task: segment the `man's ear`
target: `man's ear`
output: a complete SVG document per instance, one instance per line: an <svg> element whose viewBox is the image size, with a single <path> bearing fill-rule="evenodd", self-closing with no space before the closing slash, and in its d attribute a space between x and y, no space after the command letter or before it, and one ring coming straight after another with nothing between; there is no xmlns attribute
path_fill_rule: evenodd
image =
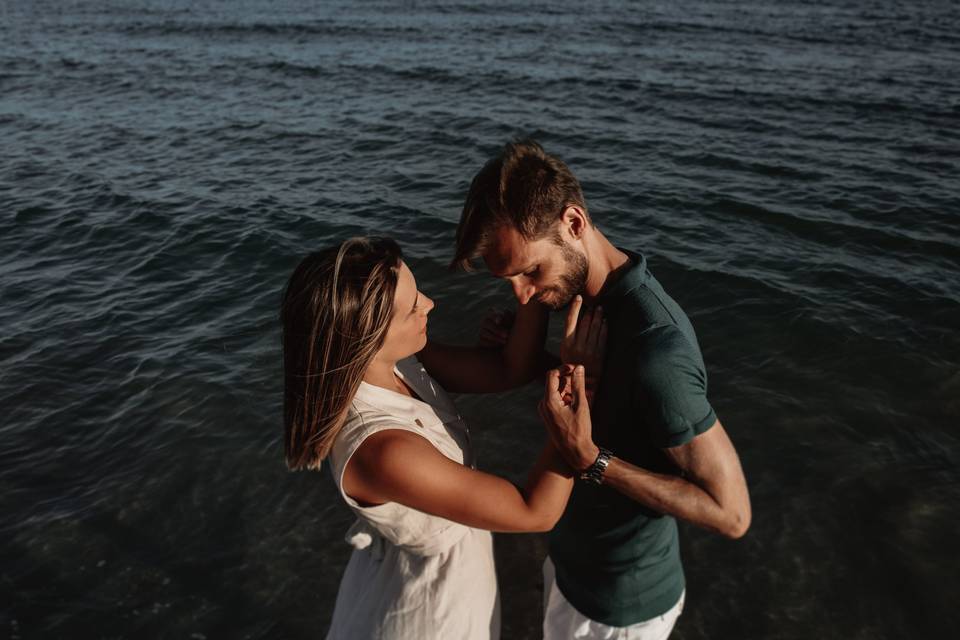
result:
<svg viewBox="0 0 960 640"><path fill-rule="evenodd" d="M585 211L579 205L568 205L564 210L561 219L561 226L569 236L571 240L581 240L589 224Z"/></svg>

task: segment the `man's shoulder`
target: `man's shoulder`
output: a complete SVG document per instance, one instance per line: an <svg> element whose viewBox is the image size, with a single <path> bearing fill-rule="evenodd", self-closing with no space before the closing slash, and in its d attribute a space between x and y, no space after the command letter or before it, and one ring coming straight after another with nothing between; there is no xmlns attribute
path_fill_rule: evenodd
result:
<svg viewBox="0 0 960 640"><path fill-rule="evenodd" d="M646 322L638 322L619 339L622 345L614 344L608 345L614 349L632 347L632 351L641 356L653 356L658 354L690 349L690 344L682 329L674 322L650 320Z"/></svg>
<svg viewBox="0 0 960 640"><path fill-rule="evenodd" d="M620 311L636 328L645 330L657 325L676 325L686 321L687 317L685 312L676 301L665 290L656 279L651 276L643 282L636 284L624 293L622 305Z"/></svg>
<svg viewBox="0 0 960 640"><path fill-rule="evenodd" d="M683 362L700 359L700 352L689 340L682 330L674 324L654 324L637 334L635 357L640 372L654 373L665 368L672 368Z"/></svg>

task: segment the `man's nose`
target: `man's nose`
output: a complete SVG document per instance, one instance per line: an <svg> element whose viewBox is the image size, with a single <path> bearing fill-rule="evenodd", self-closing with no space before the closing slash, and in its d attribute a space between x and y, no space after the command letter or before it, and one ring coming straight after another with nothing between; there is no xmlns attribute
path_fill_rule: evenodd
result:
<svg viewBox="0 0 960 640"><path fill-rule="evenodd" d="M524 305L528 303L535 293L536 291L535 287L529 283L525 283L515 280L512 283L513 292L519 303Z"/></svg>

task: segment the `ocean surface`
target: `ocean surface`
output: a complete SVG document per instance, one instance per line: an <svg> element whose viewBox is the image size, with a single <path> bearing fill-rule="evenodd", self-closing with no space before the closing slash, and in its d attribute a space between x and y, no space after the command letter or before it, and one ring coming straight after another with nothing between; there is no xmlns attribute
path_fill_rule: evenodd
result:
<svg viewBox="0 0 960 640"><path fill-rule="evenodd" d="M316 638L324 635L349 549L342 537L352 520L326 473L289 473L283 465L278 311L282 285L301 255L355 234L388 234L400 241L421 288L438 302L429 331L434 338L470 343L487 308L512 305L508 286L483 273L448 273L456 224L470 178L508 139L532 135L580 176L594 220L616 244L645 253L653 271L695 323L710 375L710 398L740 452L752 494L755 521L747 537L734 543L684 525L681 531L688 601L673 638L883 639L951 637L960 626L960 24L960 5L953 1L601 3L279 2L0 0L0 638ZM539 387L498 396L457 397L478 442L482 468L521 481L544 438L535 410ZM542 535L497 536L505 640L539 637Z"/></svg>

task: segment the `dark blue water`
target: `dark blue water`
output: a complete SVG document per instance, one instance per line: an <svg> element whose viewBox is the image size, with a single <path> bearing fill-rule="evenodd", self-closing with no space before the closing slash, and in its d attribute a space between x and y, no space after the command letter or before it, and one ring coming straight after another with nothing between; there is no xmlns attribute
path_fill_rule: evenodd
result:
<svg viewBox="0 0 960 640"><path fill-rule="evenodd" d="M530 4L234 2L66 2L0 1L0 598L0 637L302 638L323 636L349 548L341 538L352 519L323 473L289 474L282 463L278 302L284 280L302 254L356 233L387 233L400 240L423 290L436 299L432 336L469 342L486 307L510 303L507 287L483 275L446 272L462 199L473 173L511 136L533 135L581 176L594 220L617 244L647 253L655 274L693 317L711 376L711 399L741 453L754 501L755 522L746 539L732 543L688 527L682 531L689 594L676 638L946 638L960 625L960 548L956 515L960 502L960 9L955 2L696 2L683 4L559 3ZM532 388L503 396L458 399L476 433L483 468L521 480L542 439ZM507 638L538 638L542 536L499 536L497 546Z"/></svg>

